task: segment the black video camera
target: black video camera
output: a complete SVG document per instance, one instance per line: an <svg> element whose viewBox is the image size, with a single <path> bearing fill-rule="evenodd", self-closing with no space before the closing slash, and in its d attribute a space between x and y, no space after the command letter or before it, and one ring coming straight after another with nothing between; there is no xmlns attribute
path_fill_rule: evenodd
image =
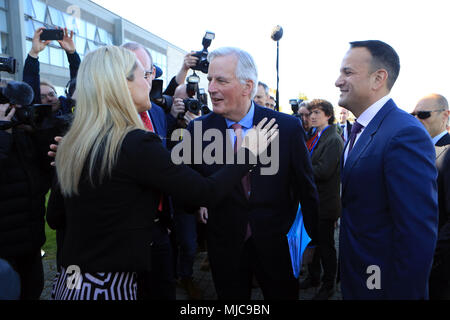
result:
<svg viewBox="0 0 450 320"><path fill-rule="evenodd" d="M290 99L289 102L294 115L298 113L299 107L299 105L304 101L301 99Z"/></svg>
<svg viewBox="0 0 450 320"><path fill-rule="evenodd" d="M0 57L0 71L8 72L8 73L12 74L16 73L17 69L17 62L15 58L11 57L6 58L4 57Z"/></svg>
<svg viewBox="0 0 450 320"><path fill-rule="evenodd" d="M0 130L6 130L17 126L22 124L29 125L35 129L42 127L45 120L51 118L52 114L52 105L45 105L39 104L35 105L23 106L19 108L15 108L15 113L13 118L8 122L2 122L0 125ZM11 107L6 111L6 115L11 111L12 107Z"/></svg>
<svg viewBox="0 0 450 320"><path fill-rule="evenodd" d="M6 130L23 124L31 126L34 129L41 129L51 127L58 127L62 129L66 127L70 124L70 115L59 117L54 117L52 113L52 106L41 104L33 105L34 93L32 88L26 83L22 82L10 81L6 87L0 88L0 104L11 104L12 106L6 111L6 115L11 111L14 106L16 112L10 121L2 121L0 125L0 130Z"/></svg>
<svg viewBox="0 0 450 320"><path fill-rule="evenodd" d="M208 32L208 30L202 40L203 49L202 51L198 51L193 54L193 56L200 58L199 59L196 65L197 66L192 67L193 70L197 70L202 72L206 74L208 73L209 63L207 60L208 52L207 50L210 45L212 40L215 38L215 34L212 32Z"/></svg>

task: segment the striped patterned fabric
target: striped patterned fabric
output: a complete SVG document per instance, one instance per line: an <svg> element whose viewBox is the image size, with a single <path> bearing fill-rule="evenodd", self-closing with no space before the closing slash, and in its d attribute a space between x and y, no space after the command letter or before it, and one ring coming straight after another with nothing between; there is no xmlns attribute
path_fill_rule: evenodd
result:
<svg viewBox="0 0 450 320"><path fill-rule="evenodd" d="M137 274L134 272L127 272L91 273L79 273L79 283L75 285L75 279L74 274L67 273L65 268L62 268L61 273L57 273L54 282L51 297L52 300L137 300Z"/></svg>

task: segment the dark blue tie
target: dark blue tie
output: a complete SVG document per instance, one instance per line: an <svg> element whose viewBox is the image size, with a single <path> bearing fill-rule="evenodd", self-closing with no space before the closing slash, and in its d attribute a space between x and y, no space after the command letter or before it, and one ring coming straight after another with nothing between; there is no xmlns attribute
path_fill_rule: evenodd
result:
<svg viewBox="0 0 450 320"><path fill-rule="evenodd" d="M356 120L352 127L350 137L350 141L349 145L348 154L349 155L354 145L356 138L356 137L361 131L364 126L359 123Z"/></svg>

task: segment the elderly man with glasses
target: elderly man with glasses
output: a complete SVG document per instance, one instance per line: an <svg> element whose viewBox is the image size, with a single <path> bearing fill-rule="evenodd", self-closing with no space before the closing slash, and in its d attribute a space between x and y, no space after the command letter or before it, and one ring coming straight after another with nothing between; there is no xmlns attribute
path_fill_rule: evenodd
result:
<svg viewBox="0 0 450 320"><path fill-rule="evenodd" d="M431 272L429 285L430 293L430 299L450 299L450 195L450 135L446 129L449 119L449 107L446 98L438 94L430 94L421 99L417 104L413 113L424 126L430 135L436 151L436 165L438 172L438 176L437 180L438 190L439 219L438 234L438 239Z"/></svg>

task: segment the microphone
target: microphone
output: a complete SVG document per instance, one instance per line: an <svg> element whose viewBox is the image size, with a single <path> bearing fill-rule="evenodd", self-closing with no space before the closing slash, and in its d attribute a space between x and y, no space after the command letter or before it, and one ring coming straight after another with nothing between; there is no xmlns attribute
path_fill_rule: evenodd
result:
<svg viewBox="0 0 450 320"><path fill-rule="evenodd" d="M282 38L283 34L283 30L281 26L278 25L273 29L271 37L274 41L278 41Z"/></svg>
<svg viewBox="0 0 450 320"><path fill-rule="evenodd" d="M14 105L18 105L27 106L32 104L34 97L34 93L32 87L26 83L14 81L9 81L6 87L0 88L0 103L8 103Z"/></svg>

